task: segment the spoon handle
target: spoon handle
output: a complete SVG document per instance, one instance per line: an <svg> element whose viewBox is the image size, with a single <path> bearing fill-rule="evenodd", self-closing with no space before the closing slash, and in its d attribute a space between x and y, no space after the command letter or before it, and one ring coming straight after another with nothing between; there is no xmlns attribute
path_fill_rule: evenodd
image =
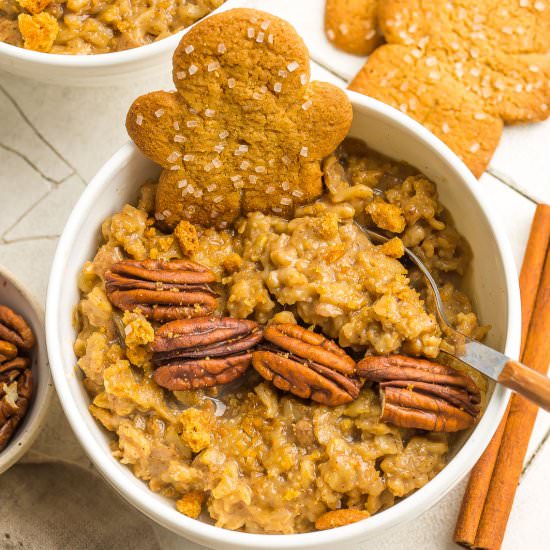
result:
<svg viewBox="0 0 550 550"><path fill-rule="evenodd" d="M462 335L464 342L456 347L453 353L441 350L484 374L495 381L523 396L550 413L550 378L486 345Z"/></svg>
<svg viewBox="0 0 550 550"><path fill-rule="evenodd" d="M547 411L550 411L550 378L545 376L521 363L510 359L504 366L498 378L498 382L508 388L525 397Z"/></svg>

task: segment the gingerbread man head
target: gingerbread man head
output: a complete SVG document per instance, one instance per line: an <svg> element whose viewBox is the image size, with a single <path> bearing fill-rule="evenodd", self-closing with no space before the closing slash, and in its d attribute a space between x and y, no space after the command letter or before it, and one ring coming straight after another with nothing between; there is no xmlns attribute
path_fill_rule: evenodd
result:
<svg viewBox="0 0 550 550"><path fill-rule="evenodd" d="M309 81L309 54L302 40L287 22L266 13L248 9L235 9L207 18L184 36L173 56L173 76L177 92L158 91L139 97L130 108L126 124L130 136L145 155L163 167L157 194L156 217L170 228L183 218L205 226L224 227L246 212L259 211L285 216L290 214L295 206L305 203L319 195L322 188L320 160L334 150L348 132L352 117L351 105L344 92L331 84Z"/></svg>

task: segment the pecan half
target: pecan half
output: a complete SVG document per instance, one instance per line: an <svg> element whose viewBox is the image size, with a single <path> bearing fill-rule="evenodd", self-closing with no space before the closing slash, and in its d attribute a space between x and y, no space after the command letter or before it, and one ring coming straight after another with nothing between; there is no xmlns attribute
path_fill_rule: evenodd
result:
<svg viewBox="0 0 550 550"><path fill-rule="evenodd" d="M175 321L165 324L156 331L155 339L152 345L154 362L158 367L154 374L155 381L161 386L171 390L185 390L202 388L231 382L242 375L249 367L252 357L250 351L262 338L262 328L254 321L239 319L215 317L205 317Z"/></svg>
<svg viewBox="0 0 550 550"><path fill-rule="evenodd" d="M24 319L10 308L6 306L0 305L0 340L13 344L18 348L26 352L30 350L35 345L35 338L32 330Z"/></svg>
<svg viewBox="0 0 550 550"><path fill-rule="evenodd" d="M11 362L17 362L12 370L2 369L5 371L0 373L0 452L7 446L17 427L24 417L27 411L32 395L32 375L30 367L21 369L17 358ZM7 379L2 382L2 378Z"/></svg>
<svg viewBox="0 0 550 550"><path fill-rule="evenodd" d="M15 344L8 342L4 340L0 340L0 364L12 359L16 357L17 353L17 348Z"/></svg>
<svg viewBox="0 0 550 550"><path fill-rule="evenodd" d="M110 301L119 309L132 311L138 309L149 319L162 322L186 318L208 315L215 311L217 304L217 295L208 285L215 282L215 275L207 268L197 263L187 260L175 260L171 261L151 260L136 261L132 260L124 260L113 265L105 275L107 295Z"/></svg>
<svg viewBox="0 0 550 550"><path fill-rule="evenodd" d="M481 394L478 388L470 377L450 367L425 360L398 355L390 356L367 356L357 364L357 373L366 380L379 383L382 402L382 411L381 420L389 422L401 427L443 432L453 432L463 430L473 426L480 411Z"/></svg>
<svg viewBox="0 0 550 550"><path fill-rule="evenodd" d="M264 338L272 345L266 345L252 354L252 365L262 377L272 382L279 389L290 392L302 398L308 398L329 406L335 406L349 402L357 398L362 384L355 376L355 361L344 352L337 344L321 335L293 324L270 325L264 332Z"/></svg>

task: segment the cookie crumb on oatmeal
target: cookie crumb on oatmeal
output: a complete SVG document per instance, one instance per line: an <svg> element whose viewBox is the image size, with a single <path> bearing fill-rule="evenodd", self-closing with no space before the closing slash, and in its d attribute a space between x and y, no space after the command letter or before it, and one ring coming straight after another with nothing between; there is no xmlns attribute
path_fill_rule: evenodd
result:
<svg viewBox="0 0 550 550"><path fill-rule="evenodd" d="M375 225L382 229L395 233L400 233L404 231L406 223L402 210L399 206L382 201L374 201L366 206L365 210L372 218Z"/></svg>
<svg viewBox="0 0 550 550"><path fill-rule="evenodd" d="M123 322L125 326L125 343L127 347L132 348L145 345L153 341L154 339L154 330L152 326L141 312L137 309L133 311L125 311L123 317Z"/></svg>
<svg viewBox="0 0 550 550"><path fill-rule="evenodd" d="M212 417L204 411L191 407L182 412L179 418L182 426L182 432L180 436L184 443L188 445L193 452L197 453L206 448L210 445L211 441L210 428L211 430Z"/></svg>
<svg viewBox="0 0 550 550"><path fill-rule="evenodd" d="M201 491L191 491L182 496L176 503L176 507L179 512L185 515L194 519L197 519L200 514L202 510L202 505L205 499L205 494Z"/></svg>
<svg viewBox="0 0 550 550"><path fill-rule="evenodd" d="M37 14L45 10L48 6L52 0L17 0L17 2L22 8L26 10L32 14Z"/></svg>
<svg viewBox="0 0 550 550"><path fill-rule="evenodd" d="M394 258L400 258L405 254L404 245L402 241L399 237L395 237L382 244L379 249L387 256Z"/></svg>
<svg viewBox="0 0 550 550"><path fill-rule="evenodd" d="M229 273L233 273L237 272L243 263L243 259L240 255L236 253L232 253L223 260L222 265L225 271Z"/></svg>
<svg viewBox="0 0 550 550"><path fill-rule="evenodd" d="M186 220L181 220L174 230L174 234L180 247L182 254L189 257L193 255L199 248L199 242L197 232L195 226Z"/></svg>
<svg viewBox="0 0 550 550"><path fill-rule="evenodd" d="M23 38L24 48L42 52L49 52L59 31L58 23L54 17L47 13L40 13L35 15L21 14L18 17L19 29Z"/></svg>

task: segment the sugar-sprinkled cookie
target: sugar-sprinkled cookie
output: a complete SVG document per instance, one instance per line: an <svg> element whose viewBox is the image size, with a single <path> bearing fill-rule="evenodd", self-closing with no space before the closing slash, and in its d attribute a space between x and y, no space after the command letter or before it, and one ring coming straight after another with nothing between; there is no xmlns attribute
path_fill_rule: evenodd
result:
<svg viewBox="0 0 550 550"><path fill-rule="evenodd" d="M169 227L174 227L182 218L205 226L225 227L243 213L257 210L287 216L293 211L294 206L309 202L322 191L320 160L335 149L348 132L352 117L351 104L343 91L327 83L309 81L309 58L306 46L291 26L275 16L251 9L234 9L207 18L183 37L173 57L173 76L177 92L154 92L138 98L130 108L126 122L128 133L144 154L163 167L156 199L156 218Z"/></svg>
<svg viewBox="0 0 550 550"><path fill-rule="evenodd" d="M498 143L503 123L529 122L548 118L550 112L550 0L493 0L489 1L463 0L452 2L437 0L427 3L416 0L387 0L379 5L378 19L388 44L377 49L351 84L350 88L389 103L421 122L451 147L466 163L477 177L483 173Z"/></svg>
<svg viewBox="0 0 550 550"><path fill-rule="evenodd" d="M325 32L328 39L338 48L349 53L360 55L367 55L379 45L383 39L382 35L377 26L377 7L380 0L326 0L325 13Z"/></svg>

